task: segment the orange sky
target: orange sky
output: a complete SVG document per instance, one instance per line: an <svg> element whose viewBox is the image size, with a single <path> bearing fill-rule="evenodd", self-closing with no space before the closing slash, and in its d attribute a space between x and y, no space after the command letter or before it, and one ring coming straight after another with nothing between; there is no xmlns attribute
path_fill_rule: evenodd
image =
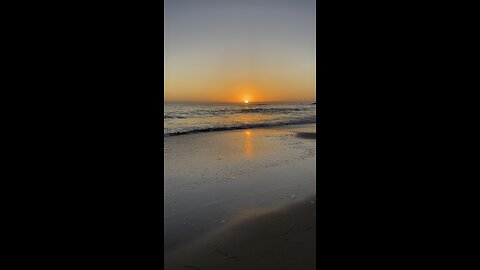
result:
<svg viewBox="0 0 480 270"><path fill-rule="evenodd" d="M315 101L315 2L310 0L301 0L283 3L278 1L273 5L265 5L269 2L224 0L211 2L207 0L195 1L182 1L166 0L165 5L165 69L164 93L165 101L224 102L242 102L246 99L252 102L281 101Z"/></svg>

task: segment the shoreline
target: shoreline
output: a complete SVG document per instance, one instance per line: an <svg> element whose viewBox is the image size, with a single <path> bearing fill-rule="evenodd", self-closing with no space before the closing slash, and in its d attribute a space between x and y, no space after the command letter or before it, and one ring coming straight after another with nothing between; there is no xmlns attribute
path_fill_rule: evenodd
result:
<svg viewBox="0 0 480 270"><path fill-rule="evenodd" d="M273 125L265 124L261 124L242 127L220 128L209 128L202 130L184 131L186 132L170 133L164 134L164 138L180 136L184 135L197 134L215 132L229 131L236 130L254 129L265 128L277 128L293 126L315 125L316 125L316 121L312 123L309 122L305 123L300 123L278 124L271 124Z"/></svg>

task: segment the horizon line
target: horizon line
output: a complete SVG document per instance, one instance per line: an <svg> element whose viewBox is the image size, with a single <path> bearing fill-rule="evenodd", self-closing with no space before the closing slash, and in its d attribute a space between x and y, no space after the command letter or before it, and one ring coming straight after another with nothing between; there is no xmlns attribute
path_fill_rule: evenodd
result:
<svg viewBox="0 0 480 270"><path fill-rule="evenodd" d="M239 101L199 101L173 100L168 101L164 100L164 103L234 103L243 104L243 102ZM316 102L316 100L293 100L291 101L252 101L248 102L251 104L258 103L279 103L298 102Z"/></svg>

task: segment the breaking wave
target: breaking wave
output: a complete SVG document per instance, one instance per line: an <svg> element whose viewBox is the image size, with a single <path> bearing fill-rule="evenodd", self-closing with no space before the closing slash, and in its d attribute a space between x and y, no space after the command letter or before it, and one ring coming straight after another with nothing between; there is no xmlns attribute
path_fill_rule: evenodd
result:
<svg viewBox="0 0 480 270"><path fill-rule="evenodd" d="M264 127L271 127L287 125L292 125L307 124L316 123L316 118L307 118L305 119L299 119L287 121L283 121L268 123L246 124L240 124L224 126L204 127L189 127L178 130L164 130L164 137L174 136L195 133L205 132L222 131L227 130L246 129Z"/></svg>

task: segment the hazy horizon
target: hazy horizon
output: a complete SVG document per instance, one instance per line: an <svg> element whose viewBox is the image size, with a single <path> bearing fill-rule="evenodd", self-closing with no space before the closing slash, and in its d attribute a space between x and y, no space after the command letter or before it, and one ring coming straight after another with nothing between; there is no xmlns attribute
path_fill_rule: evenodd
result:
<svg viewBox="0 0 480 270"><path fill-rule="evenodd" d="M192 102L211 103L238 103L248 99L251 103L316 102L315 90L316 86L315 75L316 61L315 0L242 0L165 0L165 69L164 94L165 102L172 103Z"/></svg>
<svg viewBox="0 0 480 270"><path fill-rule="evenodd" d="M212 104L219 103L228 104L236 104L240 103L244 103L240 101L203 101L173 100L166 100L163 102L167 104L170 103L191 103ZM254 105L252 104L263 103L271 104L280 103L309 103L316 102L316 100L290 100L288 101L252 101L248 104Z"/></svg>

